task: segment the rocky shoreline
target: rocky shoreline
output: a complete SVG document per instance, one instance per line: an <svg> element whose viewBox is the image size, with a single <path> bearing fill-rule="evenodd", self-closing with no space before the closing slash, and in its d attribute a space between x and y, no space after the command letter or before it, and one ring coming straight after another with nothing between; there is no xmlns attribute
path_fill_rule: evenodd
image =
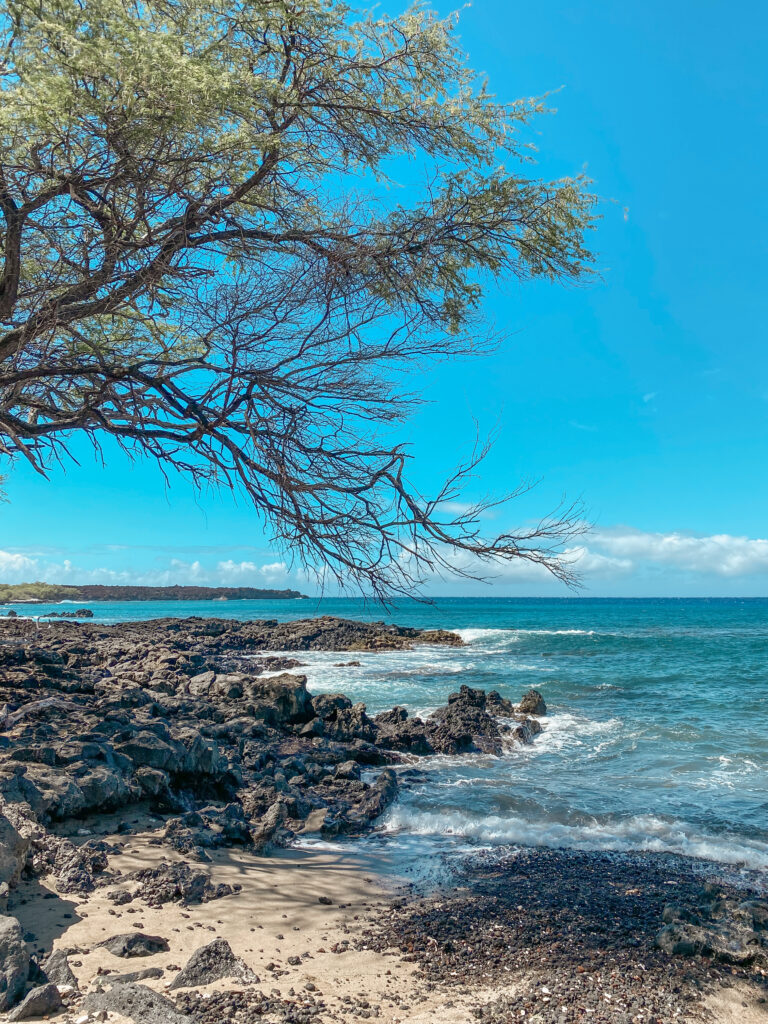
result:
<svg viewBox="0 0 768 1024"><path fill-rule="evenodd" d="M396 708L373 717L341 693L311 695L301 672L301 651L336 651L353 670L355 652L406 650L417 644L462 645L457 634L327 618L286 622L177 618L105 626L83 621L0 620L0 1011L10 1011L7 1019L132 1020L139 1024L340 1020L350 1015L405 1020L403 1005L461 1006L460 1020L555 1022L586 1020L643 1024L694 1019L724 969L749 986L760 1019L768 958L768 906L756 892L704 888L701 874L679 861L610 857L540 850L468 865L458 888L449 893L382 903L377 914L347 920L330 953L398 957L399 969L418 970L406 996L384 990L381 1003L346 995L333 1011L308 974L303 951L261 965L259 976L236 950L223 920L205 926L222 934L190 951L186 968L162 959L176 955L167 935L144 928L144 919L159 916L181 934L194 908L243 904L263 854L313 836L328 838L367 832L397 796L403 765L431 754L499 753L535 739L547 710L540 693L531 689L516 705L498 695L463 686L424 721ZM100 921L105 938L70 948L20 925L31 903L45 911L49 899ZM607 956L625 988L615 997L593 979ZM303 975L304 990L263 988L264 971L275 984ZM124 971L110 965L146 956L150 967ZM82 985L82 964L99 961L98 972ZM246 875L228 871L234 857L251 865ZM140 835L143 844L138 861L127 856ZM331 907L335 900L320 893L314 899Z"/></svg>
<svg viewBox="0 0 768 1024"><path fill-rule="evenodd" d="M415 643L460 645L456 634L323 618L285 623L195 619L169 619L109 626L81 623L36 624L18 619L0 623L0 827L2 902L22 874L53 878L58 893L81 896L110 885L116 906L129 896L109 867L117 848L101 839L75 843L57 827L75 819L138 807L163 816L164 828L154 841L195 863L208 863L214 849L236 846L255 851L288 844L298 835L332 836L364 832L397 796L398 780L392 767L418 754L480 752L500 753L508 743L529 742L541 727L534 716L546 710L540 695L531 691L518 708L497 695L463 688L426 720L410 718L402 707L372 718L343 694L309 694L299 659L269 651L296 652L319 649L346 652L407 649ZM12 918L7 918L9 967L0 969L0 1009L10 1009L42 967L28 956ZM152 899L212 899L203 874L186 863L143 881ZM368 769L377 769L372 782L361 777Z"/></svg>

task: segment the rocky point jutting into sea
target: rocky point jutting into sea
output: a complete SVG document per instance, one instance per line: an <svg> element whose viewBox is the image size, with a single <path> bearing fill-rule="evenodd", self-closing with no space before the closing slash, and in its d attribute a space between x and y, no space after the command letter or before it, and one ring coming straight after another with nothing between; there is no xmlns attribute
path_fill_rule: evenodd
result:
<svg viewBox="0 0 768 1024"><path fill-rule="evenodd" d="M535 742L547 709L540 691L531 688L516 701L461 684L444 705L422 719L396 707L372 716L341 693L310 694L302 672L301 652L334 651L352 670L356 653L406 651L415 645L462 646L456 633L326 618L288 622L174 618L109 626L79 621L44 624L21 619L0 622L0 899L0 1008L19 1020L62 1014L62 1019L105 1020L109 1012L139 1023L302 1021L379 1017L389 1020L440 1020L652 1021L765 1016L768 906L748 884L740 888L684 858L533 851L470 858L453 877L455 887L435 893L391 892L365 874L379 869L356 862L353 848L329 862L335 840L368 832L407 782L407 766L432 756L495 755ZM314 837L329 841L320 855L294 849ZM122 971L123 959L147 958L148 968Z"/></svg>

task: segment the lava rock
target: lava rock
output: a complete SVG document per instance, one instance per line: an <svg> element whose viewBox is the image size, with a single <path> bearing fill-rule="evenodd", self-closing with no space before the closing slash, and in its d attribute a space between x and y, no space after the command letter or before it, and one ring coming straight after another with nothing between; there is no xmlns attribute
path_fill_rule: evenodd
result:
<svg viewBox="0 0 768 1024"><path fill-rule="evenodd" d="M88 994L82 1004L82 1010L86 1013L97 1013L101 1011L119 1014L132 1020L137 1024L194 1024L193 1018L178 1011L172 1002L145 986L134 984L116 986L105 992L95 992Z"/></svg>
<svg viewBox="0 0 768 1024"><path fill-rule="evenodd" d="M162 977L164 972L162 968L158 967L152 967L142 970L119 975L110 975L107 980L110 985L115 985L134 984L140 981L158 979Z"/></svg>
<svg viewBox="0 0 768 1024"><path fill-rule="evenodd" d="M324 732L330 739L345 743L349 743L357 739L370 742L376 739L376 727L366 713L366 706L361 702L350 707L338 709L334 714L324 719Z"/></svg>
<svg viewBox="0 0 768 1024"><path fill-rule="evenodd" d="M496 717L514 717L516 710L514 703L506 698L502 698L498 692L494 690L487 693L486 698L485 708L488 713Z"/></svg>
<svg viewBox="0 0 768 1024"><path fill-rule="evenodd" d="M123 958L130 958L151 956L157 953L168 951L170 947L164 938L145 934L140 932L131 932L115 935L97 944L98 948L104 948L115 956Z"/></svg>
<svg viewBox="0 0 768 1024"><path fill-rule="evenodd" d="M547 710L546 704L541 694L538 690L532 688L525 694L524 694L518 707L518 711L523 714L541 716L546 714Z"/></svg>
<svg viewBox="0 0 768 1024"><path fill-rule="evenodd" d="M438 753L453 754L479 752L500 755L503 749L503 742L497 721L485 711L485 693L462 685L460 693L450 695L448 705L435 711L426 721L427 737L432 748Z"/></svg>
<svg viewBox="0 0 768 1024"><path fill-rule="evenodd" d="M77 980L69 964L67 952L62 949L55 950L40 964L39 971L46 981L59 986L71 985L76 991L78 987Z"/></svg>
<svg viewBox="0 0 768 1024"><path fill-rule="evenodd" d="M17 830L5 814L0 813L0 883L6 883L10 886L16 885L25 862L30 843L29 839L22 836Z"/></svg>
<svg viewBox="0 0 768 1024"><path fill-rule="evenodd" d="M361 776L361 766L355 761L346 761L336 767L334 774L335 778L347 780L360 780Z"/></svg>
<svg viewBox="0 0 768 1024"><path fill-rule="evenodd" d="M159 770L172 769L184 763L186 751L180 744L168 742L151 731L139 731L129 740L118 745L115 749L126 756L138 766L143 766Z"/></svg>
<svg viewBox="0 0 768 1024"><path fill-rule="evenodd" d="M418 755L425 755L435 752L427 736L424 723L419 717L409 718L405 708L397 706L391 710L379 714L373 719L376 730L376 742L387 749L411 753Z"/></svg>
<svg viewBox="0 0 768 1024"><path fill-rule="evenodd" d="M24 990L28 978L30 961L28 952L24 942L22 929L17 919L9 916L0 916L0 1011L7 1010L13 1006Z"/></svg>
<svg viewBox="0 0 768 1024"><path fill-rule="evenodd" d="M348 709L352 707L352 701L342 693L324 693L313 697L311 701L312 707L315 715L323 720L334 718L338 711Z"/></svg>
<svg viewBox="0 0 768 1024"><path fill-rule="evenodd" d="M255 702L254 714L273 725L307 722L313 716L312 699L306 688L306 677L284 673L278 676L253 680L249 686L249 696Z"/></svg>
<svg viewBox="0 0 768 1024"><path fill-rule="evenodd" d="M31 990L20 1004L10 1011L7 1020L12 1021L18 1021L36 1019L55 1013L63 1006L62 999L56 984L48 983Z"/></svg>
<svg viewBox="0 0 768 1024"><path fill-rule="evenodd" d="M287 808L283 801L277 800L268 810L252 830L252 840L254 847L258 850L264 850L273 840L278 830L287 817Z"/></svg>
<svg viewBox="0 0 768 1024"><path fill-rule="evenodd" d="M202 986L224 978L232 978L243 984L251 984L258 983L259 979L243 960L235 956L228 942L221 937L194 952L185 966L172 982L170 989Z"/></svg>
<svg viewBox="0 0 768 1024"><path fill-rule="evenodd" d="M198 904L231 895L236 891L232 886L224 884L212 885L209 874L198 868L194 868L185 863L163 863L157 867L140 870L130 877L142 883L134 896L143 899L149 907L160 907L169 902L176 902L186 905Z"/></svg>

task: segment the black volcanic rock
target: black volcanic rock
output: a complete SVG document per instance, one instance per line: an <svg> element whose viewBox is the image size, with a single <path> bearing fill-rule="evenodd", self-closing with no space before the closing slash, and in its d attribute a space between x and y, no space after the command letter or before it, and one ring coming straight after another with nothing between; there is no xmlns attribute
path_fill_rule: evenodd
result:
<svg viewBox="0 0 768 1024"><path fill-rule="evenodd" d="M31 990L22 1001L8 1015L8 1021L20 1021L43 1018L56 1013L62 1006L62 1000L57 985L53 983L47 983Z"/></svg>
<svg viewBox="0 0 768 1024"><path fill-rule="evenodd" d="M178 902L185 906L207 902L231 895L240 888L224 884L212 884L209 876L203 871L184 863L163 863L156 867L139 870L131 877L141 883L136 896L152 907L159 907L169 902Z"/></svg>
<svg viewBox="0 0 768 1024"><path fill-rule="evenodd" d="M497 720L485 711L485 693L462 685L460 693L450 695L448 706L439 709L429 716L426 723L428 740L434 751L445 754L456 754L474 752L500 754L503 749L502 735Z"/></svg>
<svg viewBox="0 0 768 1024"><path fill-rule="evenodd" d="M30 959L23 937L21 926L15 917L0 916L0 1011L9 1010L23 993L29 973Z"/></svg>
<svg viewBox="0 0 768 1024"><path fill-rule="evenodd" d="M193 1018L177 1010L173 1002L145 986L138 984L119 984L106 992L96 991L88 994L82 1005L83 1012L96 1014L101 1011L116 1013L128 1018L138 1024L194 1024Z"/></svg>
<svg viewBox="0 0 768 1024"><path fill-rule="evenodd" d="M62 949L56 949L40 964L39 971L45 980L58 986L70 985L75 991L78 987L76 976L70 967L67 951Z"/></svg>
<svg viewBox="0 0 768 1024"><path fill-rule="evenodd" d="M25 863L30 875L55 877L58 891L82 895L108 885L117 904L137 899L158 907L169 900L194 902L226 895L212 890L198 866L164 866L139 879L117 878L108 865L114 848L101 841L54 834L59 822L139 806L164 816L153 840L200 863L211 859L211 850L238 844L256 851L290 843L298 833L362 833L397 798L398 781L391 769L407 756L481 751L499 754L514 741L529 742L541 727L497 694L463 687L425 722L398 708L371 718L363 704L354 704L343 694L311 695L294 659L265 652L285 650L403 650L420 643L461 644L457 635L325 617L291 622L174 618L109 626L89 622L36 624L21 619L0 621L0 798L4 801L10 856L0 867L12 885ZM362 767L384 768L372 782ZM127 816L117 831L131 831Z"/></svg>
<svg viewBox="0 0 768 1024"><path fill-rule="evenodd" d="M518 707L519 712L524 714L540 716L545 715L547 711L546 704L540 692L535 689L530 689L523 697Z"/></svg>
<svg viewBox="0 0 768 1024"><path fill-rule="evenodd" d="M422 755L433 753L451 754L472 753L501 754L510 741L528 744L542 729L536 720L521 714L510 701L500 697L496 690L489 693L462 685L459 691L449 695L447 706L438 709L424 721L418 718L409 718L406 709L399 707L377 715L374 721L377 731L377 743L388 749Z"/></svg>
<svg viewBox="0 0 768 1024"><path fill-rule="evenodd" d="M131 958L151 956L161 952L166 952L170 948L167 941L163 937L149 935L139 932L129 932L113 936L97 944L99 948L104 948L115 956L123 958Z"/></svg>
<svg viewBox="0 0 768 1024"><path fill-rule="evenodd" d="M215 981L226 978L234 979L241 984L253 984L259 981L258 976L239 958L235 956L228 942L222 938L217 938L210 943L196 950L180 973L176 975L170 986L171 990L184 987L195 987L209 984Z"/></svg>
<svg viewBox="0 0 768 1024"><path fill-rule="evenodd" d="M422 755L433 753L434 749L427 738L426 727L423 721L418 718L409 718L406 709L401 707L396 707L389 711L381 713L375 717L374 722L377 729L378 743L388 749Z"/></svg>

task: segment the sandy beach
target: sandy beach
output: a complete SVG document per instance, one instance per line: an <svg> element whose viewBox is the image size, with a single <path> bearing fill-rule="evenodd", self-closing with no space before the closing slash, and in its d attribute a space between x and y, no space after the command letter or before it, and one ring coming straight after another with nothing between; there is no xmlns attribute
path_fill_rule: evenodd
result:
<svg viewBox="0 0 768 1024"><path fill-rule="evenodd" d="M274 1020L334 1021L349 1016L378 1019L395 1024L406 1021L465 1021L478 994L454 994L450 1000L433 986L425 989L416 964L403 962L398 950L365 949L364 927L394 899L401 899L409 891L375 871L383 865L349 849L279 849L268 857L234 849L214 851L206 869L213 883L243 886L233 895L198 905L167 904L155 909L138 900L129 906L114 906L105 886L84 900L58 895L52 879L23 881L14 893L10 909L20 921L33 947L66 950L82 994L110 987L115 976L154 968L162 971L161 977L141 979L141 984L163 993L195 950L221 936L259 977L257 988L282 1004L273 1008ZM107 831L117 823L113 815L98 822L78 823L78 830L123 846L122 852L110 858L110 870L124 875L165 863L182 863L182 858L155 844L158 831L137 831L128 837ZM169 951L146 957L121 960L97 945L115 934L136 930L167 939ZM204 998L239 987L225 980L198 989ZM118 1022L128 1018L112 1013L108 1019Z"/></svg>
<svg viewBox="0 0 768 1024"><path fill-rule="evenodd" d="M505 878L503 866L476 870L473 884L420 893L390 874L393 866L353 848L325 844L258 855L241 849L215 850L205 868L213 884L240 887L231 895L200 904L172 902L149 907L139 894L130 904L116 904L107 883L83 900L58 894L52 878L21 881L8 909L19 918L31 948L65 950L80 992L65 996L66 1006L56 1018L65 1021L107 1020L119 1023L142 1020L111 1011L103 1018L80 1011L82 995L113 991L127 973L150 971L137 983L176 999L176 1005L202 1022L324 1022L370 1018L393 1024L498 1024L519 1019L542 1022L552 1019L638 1022L709 1021L713 1024L761 1024L768 1019L766 971L667 956L644 941L640 910L629 926L599 929L594 916L624 912L640 892L627 879L651 892L653 885L674 887L678 899L700 884L707 871L678 862L618 863L611 877L597 860L590 879L585 858L561 853L557 880L553 874L556 856L552 851L524 851L525 869ZM125 883L135 872L184 859L158 843L157 819L131 819L131 835L116 831L120 815L111 815L67 829L77 842L100 838L121 848L109 861L109 871L121 877L120 889L138 893L139 883ZM217 938L224 938L259 980L246 985L230 978L189 989L167 990L194 952ZM167 940L168 950L148 956L121 959L98 944L114 936L135 931ZM572 882L583 877L586 904L579 909ZM624 991L647 1007L633 1013ZM616 906L605 905L606 889L618 893ZM555 1004L561 986L568 988L562 1008ZM572 861L572 873L562 869L563 857ZM586 986L574 1000L573 983ZM510 927L509 910L518 922Z"/></svg>

